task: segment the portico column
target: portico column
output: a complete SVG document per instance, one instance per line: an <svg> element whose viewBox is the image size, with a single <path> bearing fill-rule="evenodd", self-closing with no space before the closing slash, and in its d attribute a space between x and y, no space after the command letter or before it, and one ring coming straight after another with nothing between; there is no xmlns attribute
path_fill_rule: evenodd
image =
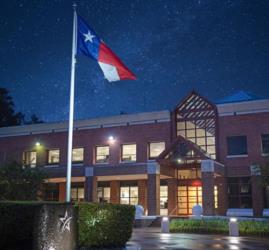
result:
<svg viewBox="0 0 269 250"><path fill-rule="evenodd" d="M85 179L86 177L84 189L85 191L85 201L92 202L97 202L97 178L98 177L94 176L94 168L92 167L86 167L85 170Z"/></svg>
<svg viewBox="0 0 269 250"><path fill-rule="evenodd" d="M262 217L264 205L263 194L263 190L261 172L259 166L253 165L249 168L251 168L251 183L252 197L252 201L253 213L254 217Z"/></svg>
<svg viewBox="0 0 269 250"><path fill-rule="evenodd" d="M143 206L143 207L146 212L147 208L147 181L145 180L138 180L138 195L139 199L138 204L142 206Z"/></svg>
<svg viewBox="0 0 269 250"><path fill-rule="evenodd" d="M154 162L147 164L147 172L148 176L147 187L148 193L147 197L148 211L148 215L159 215L160 213L160 167L158 163Z"/></svg>
<svg viewBox="0 0 269 250"><path fill-rule="evenodd" d="M110 202L114 204L119 204L120 202L120 181L114 181L114 180L110 182Z"/></svg>
<svg viewBox="0 0 269 250"><path fill-rule="evenodd" d="M178 211L177 210L177 194L178 186L177 179L173 178L167 180L168 190L168 215L177 215Z"/></svg>
<svg viewBox="0 0 269 250"><path fill-rule="evenodd" d="M203 215L215 215L215 210L214 191L214 161L212 160L202 160L201 164L202 180L202 201L203 211Z"/></svg>

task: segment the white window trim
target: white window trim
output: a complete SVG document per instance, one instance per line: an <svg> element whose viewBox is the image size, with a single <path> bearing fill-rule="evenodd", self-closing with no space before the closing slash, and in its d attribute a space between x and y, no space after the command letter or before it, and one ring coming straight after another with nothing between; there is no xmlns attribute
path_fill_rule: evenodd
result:
<svg viewBox="0 0 269 250"><path fill-rule="evenodd" d="M227 155L226 158L244 158L248 157L248 154L244 154L240 155Z"/></svg>

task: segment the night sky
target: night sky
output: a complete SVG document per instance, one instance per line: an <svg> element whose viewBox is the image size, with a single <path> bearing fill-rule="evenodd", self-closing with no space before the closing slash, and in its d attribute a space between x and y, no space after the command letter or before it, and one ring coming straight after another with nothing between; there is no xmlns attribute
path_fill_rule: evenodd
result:
<svg viewBox="0 0 269 250"><path fill-rule="evenodd" d="M125 81L110 83L105 80L98 64L90 59L82 56L78 57L76 76L75 118L82 119L110 115L116 115L121 112L130 113L168 109L172 109L190 90L195 89L203 95L214 101L241 89L262 96L269 97L269 1L253 1L249 0L239 1L198 1L121 0L77 1L79 14L88 22L105 42L138 77L138 81ZM72 1L64 0L2 0L0 10L0 86L8 88L16 105L16 110L24 113L29 117L33 112L45 121L52 122L68 119L72 26Z"/></svg>

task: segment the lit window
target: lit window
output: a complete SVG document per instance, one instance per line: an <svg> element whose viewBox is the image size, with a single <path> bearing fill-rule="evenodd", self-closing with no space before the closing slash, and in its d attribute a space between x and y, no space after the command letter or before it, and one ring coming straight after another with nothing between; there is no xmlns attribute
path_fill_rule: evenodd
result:
<svg viewBox="0 0 269 250"><path fill-rule="evenodd" d="M136 186L125 186L120 188L120 203L122 204L126 204L137 205L138 203L138 187Z"/></svg>
<svg viewBox="0 0 269 250"><path fill-rule="evenodd" d="M84 201L84 188L82 187L72 187L71 190L71 200L74 201Z"/></svg>
<svg viewBox="0 0 269 250"><path fill-rule="evenodd" d="M58 149L54 149L52 150L48 150L48 164L58 164L60 159L59 157L60 155L60 150Z"/></svg>
<svg viewBox="0 0 269 250"><path fill-rule="evenodd" d="M26 151L28 152L24 152L23 155L23 165L33 167L35 167L37 162L37 155L36 151Z"/></svg>
<svg viewBox="0 0 269 250"><path fill-rule="evenodd" d="M72 151L72 162L79 163L83 162L84 154L84 148L74 148Z"/></svg>
<svg viewBox="0 0 269 250"><path fill-rule="evenodd" d="M97 190L98 201L101 203L109 203L110 201L110 187L98 187Z"/></svg>
<svg viewBox="0 0 269 250"><path fill-rule="evenodd" d="M263 134L261 135L262 143L262 153L265 154L269 154L269 134Z"/></svg>
<svg viewBox="0 0 269 250"><path fill-rule="evenodd" d="M245 136L229 136L231 137L227 137L227 149L228 155L232 156L233 155L247 155L247 137Z"/></svg>
<svg viewBox="0 0 269 250"><path fill-rule="evenodd" d="M136 144L124 144L126 145L122 145L122 154L121 161L124 162L135 162L136 160Z"/></svg>
<svg viewBox="0 0 269 250"><path fill-rule="evenodd" d="M109 146L97 146L96 149L96 163L108 163L109 161Z"/></svg>
<svg viewBox="0 0 269 250"><path fill-rule="evenodd" d="M160 154L161 153L164 151L165 147L165 143L163 142L153 142L149 144L149 158L152 159L158 157Z"/></svg>

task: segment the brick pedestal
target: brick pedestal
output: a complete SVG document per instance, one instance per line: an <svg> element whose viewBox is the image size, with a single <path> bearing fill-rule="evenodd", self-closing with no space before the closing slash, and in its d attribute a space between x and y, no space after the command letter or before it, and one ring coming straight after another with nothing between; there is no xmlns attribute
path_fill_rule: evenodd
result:
<svg viewBox="0 0 269 250"><path fill-rule="evenodd" d="M177 190L178 188L177 179L173 178L174 179L169 179L167 180L168 190L168 215L177 215L178 210L177 207L178 206L177 201Z"/></svg>
<svg viewBox="0 0 269 250"><path fill-rule="evenodd" d="M110 202L114 204L119 204L120 202L120 182L118 181L111 181L110 184Z"/></svg>

